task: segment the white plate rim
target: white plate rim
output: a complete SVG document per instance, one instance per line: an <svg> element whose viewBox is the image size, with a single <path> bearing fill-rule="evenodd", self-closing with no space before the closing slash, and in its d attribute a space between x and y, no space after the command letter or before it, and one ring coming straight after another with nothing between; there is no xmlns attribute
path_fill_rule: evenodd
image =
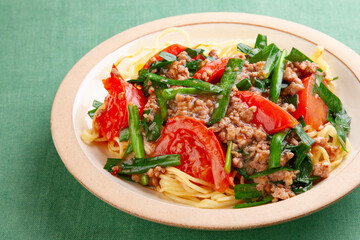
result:
<svg viewBox="0 0 360 240"><path fill-rule="evenodd" d="M220 209L214 210L183 207L149 199L143 199L116 184L104 176L88 161L77 142L73 128L72 110L77 91L82 81L86 75L100 60L120 47L140 37L172 27L179 27L197 24L218 23L230 23L250 25L264 27L284 32L301 38L307 41L324 46L326 50L347 66L347 67L360 82L360 59L359 55L340 42L318 31L302 25L281 19L253 14L221 12L216 13L212 12L183 15L161 19L140 25L120 33L98 45L77 62L65 77L59 88L54 100L51 115L51 129L54 143L59 154L66 167L77 180L92 193L104 201L121 210L141 218L160 223L180 227L217 230L251 228L270 225L295 219L307 215L323 208L342 198L360 185L360 177L354 174L360 171L360 153L354 159L341 173L329 181L327 190L331 189L331 183L335 184L340 182L347 187L336 189L336 194L331 194L324 200L314 203L309 207L291 208L291 204L304 204L309 203L308 194L303 194L292 199L274 204L241 210L241 216L247 216L247 221L240 221L235 209ZM274 216L270 214L282 209L281 214ZM319 192L312 197L319 198L323 193ZM347 178L339 179L340 175ZM231 222L228 217L232 217Z"/></svg>

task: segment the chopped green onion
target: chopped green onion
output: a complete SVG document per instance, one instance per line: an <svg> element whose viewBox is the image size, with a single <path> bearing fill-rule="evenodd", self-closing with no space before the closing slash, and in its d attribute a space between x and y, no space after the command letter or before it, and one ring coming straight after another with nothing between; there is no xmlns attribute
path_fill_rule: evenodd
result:
<svg viewBox="0 0 360 240"><path fill-rule="evenodd" d="M315 95L318 91L318 89L320 84L320 82L321 84L324 79L324 74L322 73L318 74L319 72L315 75L315 80L312 91L312 95Z"/></svg>
<svg viewBox="0 0 360 240"><path fill-rule="evenodd" d="M150 72L155 69L156 69L169 65L175 61L165 61L159 62L157 61L155 62L149 67L148 71L150 71Z"/></svg>
<svg viewBox="0 0 360 240"><path fill-rule="evenodd" d="M289 146L289 148L295 155L292 160L294 165L296 169L299 169L303 161L307 156L311 147L311 146L305 143L305 142L301 142L296 146Z"/></svg>
<svg viewBox="0 0 360 240"><path fill-rule="evenodd" d="M253 48L245 44L241 43L240 42L237 46L237 49L241 52L245 54L248 54L251 50L252 52Z"/></svg>
<svg viewBox="0 0 360 240"><path fill-rule="evenodd" d="M103 106L103 103L99 101L95 100L94 100L92 104L92 106L95 108L99 108L102 104Z"/></svg>
<svg viewBox="0 0 360 240"><path fill-rule="evenodd" d="M311 181L315 181L321 179L321 177L317 176L312 176L308 179Z"/></svg>
<svg viewBox="0 0 360 240"><path fill-rule="evenodd" d="M213 112L210 120L209 125L211 125L219 121L225 116L229 101L232 88L234 85L238 74L241 73L245 61L241 59L229 59L223 75L220 82L220 88L224 90L217 96L217 103Z"/></svg>
<svg viewBox="0 0 360 240"><path fill-rule="evenodd" d="M143 111L143 115L141 121L142 126L145 132L145 136L147 136L149 131L148 128L147 119L143 116L146 114L150 114L152 110L151 109L147 109Z"/></svg>
<svg viewBox="0 0 360 240"><path fill-rule="evenodd" d="M167 103L168 99L163 95L163 91L167 90L167 88L166 84L161 83L154 81L152 81L152 85L153 85L158 104L159 105L160 113L156 113L155 112L153 121L149 124L147 124L147 128L148 130L146 134L146 139L149 141L154 141L158 139L160 137L162 124L167 115Z"/></svg>
<svg viewBox="0 0 360 240"><path fill-rule="evenodd" d="M310 146L315 142L313 139L309 137L307 133L303 130L303 128L301 124L296 124L294 128L297 134L303 142Z"/></svg>
<svg viewBox="0 0 360 240"><path fill-rule="evenodd" d="M202 54L204 51L204 49L198 49L186 48L185 50L191 58L193 58L200 54Z"/></svg>
<svg viewBox="0 0 360 240"><path fill-rule="evenodd" d="M113 172L112 169L114 166L118 166L119 170L118 174L138 174L145 173L151 168L158 166L164 167L171 166L179 166L181 163L181 156L178 154L172 154L170 155L165 155L149 158L138 158L134 159L129 162L126 162L122 159L108 158L104 168L110 172Z"/></svg>
<svg viewBox="0 0 360 240"><path fill-rule="evenodd" d="M159 57L163 58L165 61L176 61L176 56L172 54L167 52L162 52L162 50L159 54Z"/></svg>
<svg viewBox="0 0 360 240"><path fill-rule="evenodd" d="M162 92L163 98L164 96L167 100L174 99L177 94L208 94L209 92L204 91L194 88L180 88L176 89L171 88L167 89L164 89Z"/></svg>
<svg viewBox="0 0 360 240"><path fill-rule="evenodd" d="M312 60L300 51L297 49L293 47L291 50L291 51L287 57L286 55L286 60L293 62L301 62L307 60L312 62Z"/></svg>
<svg viewBox="0 0 360 240"><path fill-rule="evenodd" d="M121 142L128 141L130 137L129 129L128 128L124 128L126 129L121 130L119 136L119 141Z"/></svg>
<svg viewBox="0 0 360 240"><path fill-rule="evenodd" d="M327 88L324 84L325 83L321 83L319 87L318 93L320 97L326 105L331 111L335 113L340 112L343 108L342 104L339 98Z"/></svg>
<svg viewBox="0 0 360 240"><path fill-rule="evenodd" d="M302 162L299 168L299 172L300 171L297 175L296 179L294 180L297 182L299 182L307 184L310 182L310 176L313 169L313 164L311 158L309 154L306 154L306 156L304 160Z"/></svg>
<svg viewBox="0 0 360 240"><path fill-rule="evenodd" d="M309 183L302 187L303 186L296 186L296 184L293 184L291 188L292 191L297 195L305 192L311 189L313 185L313 183L311 180Z"/></svg>
<svg viewBox="0 0 360 240"><path fill-rule="evenodd" d="M163 119L160 113L156 113L154 116L154 120L148 125L148 133L146 134L146 138L149 142L157 140L160 136L161 134L161 130L163 122Z"/></svg>
<svg viewBox="0 0 360 240"><path fill-rule="evenodd" d="M280 95L282 81L284 72L285 64L285 58L287 54L287 51L284 49L281 53L281 54L277 62L273 72L270 85L269 100L270 100L275 103L277 103Z"/></svg>
<svg viewBox="0 0 360 240"><path fill-rule="evenodd" d="M129 141L128 145L124 153L124 156L122 157L124 157L133 152L134 150L130 140Z"/></svg>
<svg viewBox="0 0 360 240"><path fill-rule="evenodd" d="M89 110L88 113L89 117L93 119L94 116L96 111L98 110L96 109L91 109L93 110Z"/></svg>
<svg viewBox="0 0 360 240"><path fill-rule="evenodd" d="M249 184L241 184L235 185L234 190L236 200L237 199L245 199L261 197L262 195L262 193L256 189L256 187L257 183L251 183Z"/></svg>
<svg viewBox="0 0 360 240"><path fill-rule="evenodd" d="M251 81L255 87L259 89L261 92L265 92L266 90L266 84L264 80L256 79L252 79Z"/></svg>
<svg viewBox="0 0 360 240"><path fill-rule="evenodd" d="M285 101L289 104L292 104L296 109L298 106L298 96L297 94L293 96L291 96L289 95L285 97Z"/></svg>
<svg viewBox="0 0 360 240"><path fill-rule="evenodd" d="M334 127L336 129L338 138L343 149L347 152L346 143L346 138L350 131L350 127L351 119L347 114L344 108L342 111L334 114L334 113L330 110L329 110L327 119ZM336 117L334 119L333 115Z"/></svg>
<svg viewBox="0 0 360 240"><path fill-rule="evenodd" d="M243 91L245 91L251 88L252 85L251 84L249 80L248 79L244 79L240 81L236 84L236 88L237 86L238 90Z"/></svg>
<svg viewBox="0 0 360 240"><path fill-rule="evenodd" d="M266 35L258 34L257 39L256 37L255 48L262 49L266 47L267 45L267 37Z"/></svg>
<svg viewBox="0 0 360 240"><path fill-rule="evenodd" d="M302 126L303 127L307 126L306 125L305 121L303 117L304 116L300 116L297 120Z"/></svg>
<svg viewBox="0 0 360 240"><path fill-rule="evenodd" d="M282 142L285 138L288 132L282 131L279 132L275 133L272 138L270 148L269 169L270 168L276 168L280 167L281 151L281 144Z"/></svg>
<svg viewBox="0 0 360 240"><path fill-rule="evenodd" d="M263 69L262 73L264 78L268 78L274 68L277 61L281 53L281 52L276 45L272 43L260 51L248 61L251 63L255 63L261 61L266 61L266 63Z"/></svg>
<svg viewBox="0 0 360 240"><path fill-rule="evenodd" d="M237 172L244 177L247 181L251 181L250 177L249 177L245 168L246 167L241 167L243 168L236 168Z"/></svg>
<svg viewBox="0 0 360 240"><path fill-rule="evenodd" d="M124 160L122 159L108 158L106 163L104 167L104 169L112 173L114 171L111 169L115 166L121 166L123 164Z"/></svg>
<svg viewBox="0 0 360 240"><path fill-rule="evenodd" d="M156 81L152 81L152 85L154 88L154 90L157 100L160 110L161 116L164 120L167 114L167 99L164 98L162 94L163 90L167 88L166 84L161 83Z"/></svg>
<svg viewBox="0 0 360 240"><path fill-rule="evenodd" d="M286 60L287 60L291 62L300 62L308 60L308 61L313 62L310 58L297 49L293 47L291 50L291 51L287 57L286 56ZM319 67L318 71L322 72L324 71L320 68Z"/></svg>
<svg viewBox="0 0 360 240"><path fill-rule="evenodd" d="M232 141L229 141L228 145L227 150L225 161L225 168L224 166L225 172L229 174L231 170L232 154L231 156L232 145Z"/></svg>
<svg viewBox="0 0 360 240"><path fill-rule="evenodd" d="M327 120L335 127L341 145L344 150L347 151L346 146L346 138L350 130L350 125L351 119L348 115L341 102L340 99L325 86L322 82L319 87L318 93L320 97L329 109L328 116Z"/></svg>
<svg viewBox="0 0 360 240"><path fill-rule="evenodd" d="M201 64L200 63L204 60L195 60L193 61L187 62L185 66L185 67L189 69L188 70L191 75L189 76L193 76L195 73L196 72L201 68Z"/></svg>
<svg viewBox="0 0 360 240"><path fill-rule="evenodd" d="M273 198L271 195L269 195L265 197L264 196L263 200L255 202L249 203L237 204L233 207L236 208L244 208L257 206L265 204L271 202Z"/></svg>
<svg viewBox="0 0 360 240"><path fill-rule="evenodd" d="M93 109L89 111L88 110L88 115L92 118L94 117L95 113L102 104L103 106L103 103L99 101L95 100L94 100L92 104L92 106L96 109Z"/></svg>
<svg viewBox="0 0 360 240"><path fill-rule="evenodd" d="M128 112L129 130L131 142L132 147L133 147L135 154L136 158L144 158L145 156L143 141L140 124L140 121L138 107L135 105L128 104Z"/></svg>
<svg viewBox="0 0 360 240"><path fill-rule="evenodd" d="M150 168L154 168L157 166L165 167L170 166L179 166L181 163L181 156L178 154L173 154L169 155L164 155L150 158L136 159L135 159L133 163L126 163L124 162L120 167L119 175L120 174L135 174L146 173Z"/></svg>
<svg viewBox="0 0 360 240"><path fill-rule="evenodd" d="M139 71L138 74L138 78L136 79L132 79L127 81L127 82L132 83L134 83L143 84L145 80L146 79L142 76L144 72L148 72L148 69L143 69Z"/></svg>
<svg viewBox="0 0 360 240"><path fill-rule="evenodd" d="M222 92L222 88L219 87L210 83L206 82L202 80L194 79L176 80L163 77L159 75L152 73L147 73L143 75L149 78L153 81L165 84L173 85L178 86L183 86L196 88L204 91L218 93Z"/></svg>

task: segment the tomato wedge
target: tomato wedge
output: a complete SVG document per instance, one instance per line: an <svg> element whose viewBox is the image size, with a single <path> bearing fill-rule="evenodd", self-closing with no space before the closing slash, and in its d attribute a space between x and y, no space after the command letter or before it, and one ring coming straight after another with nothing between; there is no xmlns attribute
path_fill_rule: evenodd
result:
<svg viewBox="0 0 360 240"><path fill-rule="evenodd" d="M105 88L108 92L104 102L104 107L101 107L95 116L93 122L95 129L99 130L100 134L107 140L111 140L115 137L119 135L120 130L128 127L128 122L127 103L132 103L138 106L139 110L140 117L141 117L147 100L140 89L125 81L119 74L114 74L118 72L115 66L113 67L110 78L104 79L103 82Z"/></svg>
<svg viewBox="0 0 360 240"><path fill-rule="evenodd" d="M229 60L229 58L220 58L218 59L213 61L207 64L200 69L200 70L195 73L193 78L198 79L202 79L204 73L207 73L208 77L207 79L203 79L203 80L208 82L215 83L220 81L225 70L227 64Z"/></svg>
<svg viewBox="0 0 360 240"><path fill-rule="evenodd" d="M214 184L214 189L221 192L225 191L232 182L224 169L225 159L224 153L220 144L213 132L214 131L208 129L203 122L193 118L184 116L178 116L169 119L162 132L160 139L156 142L156 146L152 154L154 156L169 154L181 154L181 164L178 168L182 171L187 173L192 176Z"/></svg>
<svg viewBox="0 0 360 240"><path fill-rule="evenodd" d="M273 134L286 128L292 127L299 123L296 119L283 109L274 103L267 99L261 96L249 91L238 91L236 94L239 98L249 106L254 106L258 107L253 116L253 121L255 124L262 125L265 131L269 134Z"/></svg>
<svg viewBox="0 0 360 240"><path fill-rule="evenodd" d="M172 54L176 56L187 48L188 47L183 46L179 44L173 44L160 51L165 52ZM158 53L152 57L155 57L157 61L161 61L162 59L159 55L159 53ZM150 65L150 60L144 65L143 69L149 69Z"/></svg>
<svg viewBox="0 0 360 240"><path fill-rule="evenodd" d="M314 85L315 79L315 75L313 74L301 80L305 88L298 93L299 99L298 106L296 111L291 114L297 119L302 115L306 124L311 126L316 130L323 124L327 122L328 108L319 96L318 94L312 96L312 90Z"/></svg>

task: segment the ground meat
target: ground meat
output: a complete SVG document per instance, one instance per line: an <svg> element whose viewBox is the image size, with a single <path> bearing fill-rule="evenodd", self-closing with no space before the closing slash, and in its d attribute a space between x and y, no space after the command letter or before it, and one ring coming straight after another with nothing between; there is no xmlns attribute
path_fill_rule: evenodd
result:
<svg viewBox="0 0 360 240"><path fill-rule="evenodd" d="M315 139L314 137L315 143L323 147L327 152L329 156L330 161L332 162L336 160L336 157L339 153L340 149L336 146L329 144L328 139L329 138L320 137L316 137Z"/></svg>
<svg viewBox="0 0 360 240"><path fill-rule="evenodd" d="M278 202L276 201L287 199L295 196L295 194L290 190L290 186L289 185L277 184L270 183L271 179L270 180L268 176L260 176L262 177L257 177L253 179L255 183L259 183L256 186L256 187L258 191L265 191L273 196L273 202ZM281 175L280 173L279 176ZM292 178L291 181L292 183Z"/></svg>
<svg viewBox="0 0 360 240"><path fill-rule="evenodd" d="M291 63L293 68L297 74L299 78L303 78L311 74L312 74L316 73L319 67L316 63L311 62L307 60L300 62L295 62Z"/></svg>
<svg viewBox="0 0 360 240"><path fill-rule="evenodd" d="M270 191L272 192L273 199L272 202L276 202L280 200L280 199L283 200L288 199L295 196L295 194L291 191L289 186L285 186L281 184L272 184Z"/></svg>
<svg viewBox="0 0 360 240"><path fill-rule="evenodd" d="M327 144L325 147L325 149L327 152L329 156L330 161L332 162L336 160L336 156L339 154L340 150L337 146L332 146L334 145Z"/></svg>
<svg viewBox="0 0 360 240"><path fill-rule="evenodd" d="M269 175L268 176L270 180L270 181L274 182L278 181L282 181L284 182L286 186L288 186L292 185L293 181L296 177L297 173L299 173L299 171L292 171L282 170Z"/></svg>
<svg viewBox="0 0 360 240"><path fill-rule="evenodd" d="M247 61L245 61L241 74L238 76L237 80L239 81L243 79L248 79L257 78L262 79L264 78L262 72L263 69L266 63L265 61L260 61L256 63L252 64L251 64Z"/></svg>
<svg viewBox="0 0 360 240"><path fill-rule="evenodd" d="M156 96L154 92L153 92L149 95L148 100L144 108L144 110L150 110L152 111L148 114L144 114L144 116L147 120L148 122L153 121L155 113L159 110L159 107L157 101Z"/></svg>
<svg viewBox="0 0 360 240"><path fill-rule="evenodd" d="M217 135L220 141L224 143L231 141L233 142L232 160L235 166L241 167L245 166L245 167L249 174L255 171L262 171L267 169L270 150L270 143L267 139L267 135L261 126L257 126L251 123L253 117L253 113L256 111L256 107L250 107L245 103L243 103L235 94L235 90L230 95L230 100L226 115L226 117L222 118L218 123L214 124L211 128ZM241 153L237 152L242 149ZM250 160L245 163L245 160Z"/></svg>
<svg viewBox="0 0 360 240"><path fill-rule="evenodd" d="M254 158L250 161L248 166L252 168L258 172L266 170L268 167L268 162L270 154L270 142L265 140L258 142L254 142L253 146L255 146L255 151L252 153L256 153L255 154Z"/></svg>
<svg viewBox="0 0 360 240"><path fill-rule="evenodd" d="M162 166L156 166L155 168L151 168L146 172L146 176L147 174L149 178L149 186L159 187L159 178L160 174L162 174L166 172L166 169L161 167ZM136 175L135 174L136 179L133 181L136 181L137 179ZM140 181L140 175L138 180L138 181ZM132 177L132 179L134 175L133 173Z"/></svg>
<svg viewBox="0 0 360 240"><path fill-rule="evenodd" d="M208 59L204 59L206 60L200 62L200 66L199 67L201 68L206 65L206 64L212 62Z"/></svg>
<svg viewBox="0 0 360 240"><path fill-rule="evenodd" d="M148 62L149 66L153 64L153 63L157 61L158 60L154 57L153 57L151 58L150 58Z"/></svg>
<svg viewBox="0 0 360 240"><path fill-rule="evenodd" d="M177 116L189 116L207 122L210 118L214 108L215 95L183 95L177 94L174 100L170 100L168 103L168 108L167 113L169 118Z"/></svg>
<svg viewBox="0 0 360 240"><path fill-rule="evenodd" d="M140 174L132 174L131 177L132 180L136 182L140 182L141 176Z"/></svg>
<svg viewBox="0 0 360 240"><path fill-rule="evenodd" d="M329 175L331 170L331 166L329 162L320 162L315 164L314 163L313 170L313 175L322 177L323 178L327 178Z"/></svg>
<svg viewBox="0 0 360 240"><path fill-rule="evenodd" d="M304 89L304 87L302 83L298 83L292 82L289 86L284 89L282 93L284 95L289 95L293 96L297 94L297 93L303 89Z"/></svg>
<svg viewBox="0 0 360 240"><path fill-rule="evenodd" d="M259 128L250 123L253 117L253 113L256 111L256 107L248 107L246 103L241 102L241 100L232 93L231 93L229 106L228 107L226 117L222 118L218 123L214 124L211 128L216 134L217 132L221 141L225 143L229 141L234 141L239 147L243 147L249 143L248 139L251 141L254 136L254 132ZM260 139L262 134L256 131L256 134ZM264 135L266 139L266 132Z"/></svg>
<svg viewBox="0 0 360 240"><path fill-rule="evenodd" d="M180 60L182 61L174 61L169 67L166 73L168 77L173 79L182 80L189 78L190 75L188 69L183 65L187 62L184 60Z"/></svg>
<svg viewBox="0 0 360 240"><path fill-rule="evenodd" d="M293 153L290 151L284 151L283 153L282 151L280 163L281 166L285 166L288 161L294 157L294 153Z"/></svg>
<svg viewBox="0 0 360 240"><path fill-rule="evenodd" d="M241 160L243 156L242 155L242 154L236 151L233 151L231 152L232 156L232 164L234 167L241 168L243 167L243 164Z"/></svg>
<svg viewBox="0 0 360 240"><path fill-rule="evenodd" d="M301 90L304 89L303 83L302 82L298 76L298 74L294 71L294 67L293 64L288 64L290 65L285 68L284 73L283 80L284 80L291 83L290 84L284 91L283 89L282 95L292 95L292 96L296 94Z"/></svg>
<svg viewBox="0 0 360 240"><path fill-rule="evenodd" d="M245 54L241 53L239 53L235 55L234 58L236 58L246 60L246 58Z"/></svg>
<svg viewBox="0 0 360 240"><path fill-rule="evenodd" d="M313 139L315 142L317 144L324 147L327 143L327 139L323 137L317 137Z"/></svg>
<svg viewBox="0 0 360 240"><path fill-rule="evenodd" d="M283 80L290 82L295 82L297 83L301 82L301 81L295 71L293 70L292 65L290 65L286 67L284 71Z"/></svg>
<svg viewBox="0 0 360 240"><path fill-rule="evenodd" d="M282 108L286 111L290 113L295 112L296 110L295 106L292 104L285 103L281 105L281 109Z"/></svg>
<svg viewBox="0 0 360 240"><path fill-rule="evenodd" d="M305 60L307 61L287 63L287 65L286 63L283 79L286 81L291 83L290 84L282 93L282 95L293 95L297 94L300 90L304 89L301 79L312 74L316 73L319 66L315 63L309 62L311 61Z"/></svg>
<svg viewBox="0 0 360 240"><path fill-rule="evenodd" d="M182 60L186 60L184 61L189 62L193 60L191 58L186 51L181 52L179 55L178 53L177 59L181 62Z"/></svg>
<svg viewBox="0 0 360 240"><path fill-rule="evenodd" d="M266 176L259 176L261 177L257 177L253 179L254 181L254 183L259 183L256 186L256 187L258 191L262 191L265 190L266 192L270 192L270 188L271 186L269 182L269 178Z"/></svg>
<svg viewBox="0 0 360 240"><path fill-rule="evenodd" d="M295 146L299 145L299 141L298 140L294 138L290 138L288 142L289 143Z"/></svg>
<svg viewBox="0 0 360 240"><path fill-rule="evenodd" d="M217 51L218 50L214 49L210 51L208 55L211 57L216 58L218 58Z"/></svg>
<svg viewBox="0 0 360 240"><path fill-rule="evenodd" d="M154 168L150 168L147 172L146 174L151 178L154 177L160 177L158 176L162 173L165 173L166 169L161 167L162 166L157 166Z"/></svg>

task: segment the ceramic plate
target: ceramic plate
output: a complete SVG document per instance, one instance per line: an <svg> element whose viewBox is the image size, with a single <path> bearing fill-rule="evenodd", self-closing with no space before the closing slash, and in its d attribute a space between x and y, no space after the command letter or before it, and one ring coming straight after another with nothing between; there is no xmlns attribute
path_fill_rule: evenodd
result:
<svg viewBox="0 0 360 240"><path fill-rule="evenodd" d="M103 42L88 53L72 68L63 81L56 95L52 108L51 123L53 139L60 156L67 168L77 180L91 192L102 200L123 211L148 220L181 227L205 229L240 229L264 226L291 220L314 212L331 204L356 188L360 183L360 157L358 153L360 148L360 140L358 132L360 132L360 116L357 106L360 102L360 56L338 41L324 34L310 28L294 23L270 17L238 13L202 13L172 17L150 22L125 31ZM101 80L114 62L123 54L136 51L143 46L153 47L156 38L162 30L172 27L180 27L190 34L190 46L199 41L213 41L220 42L232 39L255 39L258 33L267 34L269 42L275 42L280 49L286 48L289 52L293 46L311 56L318 44L325 48L324 57L331 67L332 74L338 77L336 93L342 101L353 120L350 138L352 145L352 150L341 165L331 173L330 177L318 184L309 191L285 201L246 209L200 209L179 204L166 199L156 192L127 181L116 178L103 169L106 159L106 149L97 146L84 144L80 138L81 132L91 127L91 121L87 114L93 99L103 100L106 95ZM168 36L167 41L183 43L184 37L175 33Z"/></svg>

